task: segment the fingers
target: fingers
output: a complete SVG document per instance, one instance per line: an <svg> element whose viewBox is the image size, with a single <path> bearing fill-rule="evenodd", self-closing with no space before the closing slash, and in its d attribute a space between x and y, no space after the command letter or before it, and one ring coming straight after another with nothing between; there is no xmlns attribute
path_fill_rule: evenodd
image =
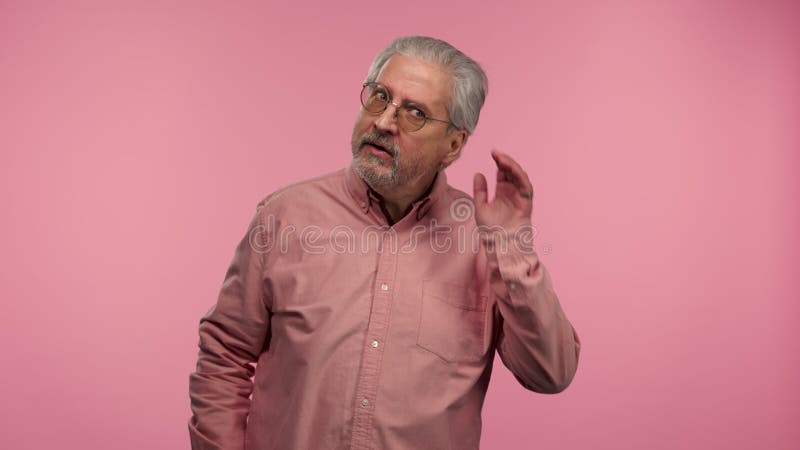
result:
<svg viewBox="0 0 800 450"><path fill-rule="evenodd" d="M479 173L475 173L473 180L473 196L475 204L478 205L483 204L487 202L487 183L486 179L483 174Z"/></svg>
<svg viewBox="0 0 800 450"><path fill-rule="evenodd" d="M498 168L497 181L510 183L517 188L519 195L531 201L533 194L533 187L527 174L524 170L514 159L507 155L496 150L492 150L491 154Z"/></svg>

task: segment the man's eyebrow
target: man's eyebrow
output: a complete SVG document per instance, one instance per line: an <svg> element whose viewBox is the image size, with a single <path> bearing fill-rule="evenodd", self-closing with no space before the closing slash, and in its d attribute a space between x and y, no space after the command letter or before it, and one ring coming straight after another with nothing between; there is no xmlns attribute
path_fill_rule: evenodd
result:
<svg viewBox="0 0 800 450"><path fill-rule="evenodd" d="M418 108L421 109L427 113L429 113L433 110L425 104L424 103L411 100L408 100L404 102L403 103L404 106L413 106Z"/></svg>
<svg viewBox="0 0 800 450"><path fill-rule="evenodd" d="M419 101L411 99L405 99L401 104L405 106L410 105L418 107L423 110L427 113L431 113L432 111L431 107L426 104L426 103ZM381 85L386 89L389 94L390 98L394 101L396 99L391 88L384 83L376 82Z"/></svg>

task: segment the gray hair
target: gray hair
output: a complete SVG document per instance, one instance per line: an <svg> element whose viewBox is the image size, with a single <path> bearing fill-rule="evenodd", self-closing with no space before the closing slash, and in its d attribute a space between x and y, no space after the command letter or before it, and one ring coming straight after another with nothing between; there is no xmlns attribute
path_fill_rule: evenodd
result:
<svg viewBox="0 0 800 450"><path fill-rule="evenodd" d="M371 65L365 82L372 82L376 80L381 70L391 57L398 54L416 58L427 62L436 64L449 71L453 80L450 99L446 106L450 120L456 129L466 130L470 135L475 130L488 88L488 81L484 72L478 63L445 41L429 37L419 36L411 36L398 38L392 42L377 55Z"/></svg>

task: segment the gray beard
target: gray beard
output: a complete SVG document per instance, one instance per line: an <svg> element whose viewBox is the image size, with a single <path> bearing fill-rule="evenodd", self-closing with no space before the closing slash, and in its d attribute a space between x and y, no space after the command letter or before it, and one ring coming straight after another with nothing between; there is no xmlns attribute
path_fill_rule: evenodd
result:
<svg viewBox="0 0 800 450"><path fill-rule="evenodd" d="M354 131L351 144L353 157L354 168L356 172L366 183L372 187L396 187L408 181L408 176L401 176L401 170L399 160L400 149L385 134L373 131L368 132L361 136L357 136L355 129ZM362 151L362 145L371 142L375 142L386 148L392 155L391 161L392 165L391 170L387 172L384 167L385 161L378 157Z"/></svg>
<svg viewBox="0 0 800 450"><path fill-rule="evenodd" d="M392 170L388 172L378 169L376 165L384 163L376 157L372 155L362 155L358 156L354 156L354 168L356 172L366 183L372 187L395 187L401 184L397 164L393 162Z"/></svg>

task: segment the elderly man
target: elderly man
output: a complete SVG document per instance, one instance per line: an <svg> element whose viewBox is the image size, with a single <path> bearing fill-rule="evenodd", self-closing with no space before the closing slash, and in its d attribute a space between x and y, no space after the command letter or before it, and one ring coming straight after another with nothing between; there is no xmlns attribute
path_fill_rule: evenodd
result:
<svg viewBox="0 0 800 450"><path fill-rule="evenodd" d="M447 185L444 169L456 159L476 125L486 92L486 77L478 64L447 43L426 36L397 39L377 55L362 86L360 110L352 134L352 161L349 168L284 187L262 200L234 256L215 306L200 320L198 370L189 377L193 416L188 427L193 449L478 449L480 440L481 410L491 373L495 350L523 387L536 392L555 393L567 388L576 371L580 341L560 306L549 277L532 246L532 186L524 170L507 154L491 152L498 169L495 199L488 201L485 176L476 173L473 198Z"/></svg>

